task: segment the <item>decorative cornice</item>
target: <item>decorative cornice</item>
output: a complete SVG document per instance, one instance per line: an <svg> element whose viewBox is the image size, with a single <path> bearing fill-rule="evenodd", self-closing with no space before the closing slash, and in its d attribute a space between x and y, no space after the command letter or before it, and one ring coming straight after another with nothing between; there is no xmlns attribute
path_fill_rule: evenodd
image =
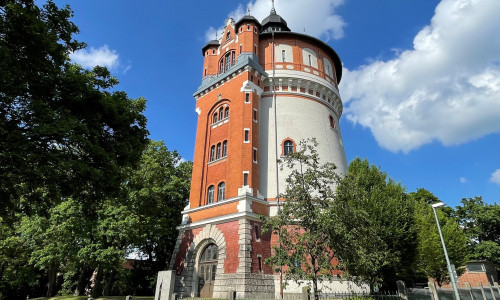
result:
<svg viewBox="0 0 500 300"><path fill-rule="evenodd" d="M290 75L288 71L287 74L275 74L276 79L274 83L277 88L275 92L278 95L295 95L310 98L320 102L329 107L334 111L338 118L342 115L343 109L343 105L337 90L327 85L323 79L317 80L310 76L309 77L301 76L294 76L301 72L296 72ZM270 77L264 81L264 87L271 87L271 81L274 78ZM271 96L273 93L272 88L268 91L263 92L262 97ZM304 88L304 93L299 89ZM287 90L283 90L283 87L287 87ZM292 88L296 88L296 90L292 92ZM308 93L312 90L312 94ZM315 95L319 92L319 96Z"/></svg>

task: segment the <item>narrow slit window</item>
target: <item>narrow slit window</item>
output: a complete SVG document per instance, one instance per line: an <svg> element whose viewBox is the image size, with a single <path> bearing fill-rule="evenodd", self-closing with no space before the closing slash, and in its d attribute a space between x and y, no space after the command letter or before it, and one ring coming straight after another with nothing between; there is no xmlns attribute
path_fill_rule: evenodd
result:
<svg viewBox="0 0 500 300"><path fill-rule="evenodd" d="M249 103L250 102L250 98L249 93L246 93L245 96L245 103Z"/></svg>
<svg viewBox="0 0 500 300"><path fill-rule="evenodd" d="M226 157L227 155L227 140L223 142L222 147L222 157Z"/></svg>
<svg viewBox="0 0 500 300"><path fill-rule="evenodd" d="M261 272L262 272L262 257L258 256L257 259L258 257L258 271Z"/></svg>
<svg viewBox="0 0 500 300"><path fill-rule="evenodd" d="M253 114L253 120L256 121L257 121L257 111L258 110L254 109Z"/></svg>
<svg viewBox="0 0 500 300"><path fill-rule="evenodd" d="M286 62L286 50L282 50L282 62Z"/></svg>
<svg viewBox="0 0 500 300"><path fill-rule="evenodd" d="M225 110L225 118L228 118L229 116L229 107L226 107Z"/></svg>
<svg viewBox="0 0 500 300"><path fill-rule="evenodd" d="M211 148L210 157L210 161L214 161L215 157L215 146L214 144Z"/></svg>
<svg viewBox="0 0 500 300"><path fill-rule="evenodd" d="M257 162L257 149L254 148L253 151L253 161L256 162Z"/></svg>
<svg viewBox="0 0 500 300"><path fill-rule="evenodd" d="M311 60L311 56L309 53L308 58L309 62L309 66L312 66Z"/></svg>
<svg viewBox="0 0 500 300"><path fill-rule="evenodd" d="M244 178L243 182L244 180L243 184L244 186L248 186L248 173L244 173Z"/></svg>
<svg viewBox="0 0 500 300"><path fill-rule="evenodd" d="M211 185L210 187L209 185L207 199L207 204L209 204L213 203L214 199L214 191L215 189L213 185Z"/></svg>
<svg viewBox="0 0 500 300"><path fill-rule="evenodd" d="M217 146L216 159L219 159L221 156L221 143L218 143Z"/></svg>
<svg viewBox="0 0 500 300"><path fill-rule="evenodd" d="M255 225L255 236L257 241L260 240L260 233L259 226L257 225Z"/></svg>
<svg viewBox="0 0 500 300"><path fill-rule="evenodd" d="M247 142L249 141L249 129L245 129L244 132L244 141Z"/></svg>
<svg viewBox="0 0 500 300"><path fill-rule="evenodd" d="M218 185L218 196L217 200L218 202L224 200L225 198L225 184L226 183L222 182Z"/></svg>

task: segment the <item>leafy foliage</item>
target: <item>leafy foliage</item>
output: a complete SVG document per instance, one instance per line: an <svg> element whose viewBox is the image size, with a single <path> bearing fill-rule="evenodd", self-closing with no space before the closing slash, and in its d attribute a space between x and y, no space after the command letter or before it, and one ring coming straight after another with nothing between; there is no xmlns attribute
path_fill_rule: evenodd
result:
<svg viewBox="0 0 500 300"><path fill-rule="evenodd" d="M446 262L433 211L431 207L425 201L419 200L416 203L416 209L415 214L417 233L417 252L415 260L416 271L424 274L426 278L433 278L440 285L450 280ZM455 219L449 216L441 210L436 210L450 262L456 266L458 272L460 272L459 267L464 265L467 261L468 257L466 246L466 236Z"/></svg>
<svg viewBox="0 0 500 300"><path fill-rule="evenodd" d="M147 259L140 267L148 270L147 278L150 287L155 287L157 271L166 269L177 238L177 232L176 228L181 222L181 213L188 202L192 166L191 162L183 161L177 151L169 151L162 141L151 141L145 150L140 161L138 168L132 172L127 183L128 199L131 210L138 216L138 221L135 227L136 234L132 244L142 253L146 255Z"/></svg>
<svg viewBox="0 0 500 300"><path fill-rule="evenodd" d="M408 270L415 246L415 239L416 233L414 228L413 213L414 207L412 201L408 198L402 185L395 182L368 161L357 158L350 163L347 173L338 186L334 204L329 211L333 225L328 227L333 238L338 244L334 245L336 254L350 275L355 275L356 280L369 283L372 290L377 284L393 282L399 277L404 277Z"/></svg>
<svg viewBox="0 0 500 300"><path fill-rule="evenodd" d="M477 259L482 259L487 260L497 265L500 272L500 205L496 203L494 204L486 204L480 196L473 198L464 198L461 202L462 205L456 208L456 215L464 232L468 239L468 249L470 250L472 258Z"/></svg>
<svg viewBox="0 0 500 300"><path fill-rule="evenodd" d="M146 119L142 113L145 108L145 99L132 100L123 92L109 90L119 82L104 67L95 67L91 72L69 62L69 54L86 46L71 37L79 30L69 19L73 15L68 6L60 9L50 0L40 9L33 0L7 0L1 2L0 9L0 197L3 203L3 208L0 213L6 221L18 212L29 214L33 212L45 213L53 204L70 197L85 204L90 212L103 199L117 193L125 174L123 167L132 166L137 162L147 141Z"/></svg>
<svg viewBox="0 0 500 300"><path fill-rule="evenodd" d="M265 262L277 267L284 266L283 270L285 278L297 281L306 280L311 281L315 299L319 298L318 282L326 278L331 278L337 268L331 247L332 243L324 227L328 217L326 213L334 198L334 187L338 181L338 176L335 172L335 165L331 163L320 164L319 157L315 149L317 145L316 140L300 141L298 152L287 155L281 163L281 168L287 168L291 170L291 174L286 180L286 191L279 196L285 200L276 217L265 220L264 229L280 236L278 245L273 248L275 254Z"/></svg>

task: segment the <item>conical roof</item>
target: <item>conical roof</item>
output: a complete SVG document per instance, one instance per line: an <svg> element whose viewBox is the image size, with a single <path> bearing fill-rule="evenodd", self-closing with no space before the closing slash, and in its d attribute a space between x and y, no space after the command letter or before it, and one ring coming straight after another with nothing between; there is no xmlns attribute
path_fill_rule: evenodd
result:
<svg viewBox="0 0 500 300"><path fill-rule="evenodd" d="M261 25L259 21L254 17L250 15L245 15L239 20L235 23L235 28L238 28L241 24L249 22L253 22L253 23L257 24L259 29L261 28Z"/></svg>
<svg viewBox="0 0 500 300"><path fill-rule="evenodd" d="M288 27L286 21L279 15L278 15L273 7L271 10L270 15L263 20L262 23L262 32L273 31L291 31Z"/></svg>
<svg viewBox="0 0 500 300"><path fill-rule="evenodd" d="M212 40L208 42L202 49L202 55L204 56L206 49L210 48L212 46L218 47L220 44L218 40Z"/></svg>

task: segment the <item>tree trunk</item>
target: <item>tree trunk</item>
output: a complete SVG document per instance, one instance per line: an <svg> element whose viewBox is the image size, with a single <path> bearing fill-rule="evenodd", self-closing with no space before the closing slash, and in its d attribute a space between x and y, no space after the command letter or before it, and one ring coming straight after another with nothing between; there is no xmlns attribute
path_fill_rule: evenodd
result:
<svg viewBox="0 0 500 300"><path fill-rule="evenodd" d="M91 269L85 265L80 266L80 272L76 287L74 292L74 296L79 296L84 295L85 290L87 287L89 282L92 275L92 269Z"/></svg>
<svg viewBox="0 0 500 300"><path fill-rule="evenodd" d="M55 293L55 286L57 274L57 270L54 264L50 264L48 270L48 285L46 297L52 297Z"/></svg>
<svg viewBox="0 0 500 300"><path fill-rule="evenodd" d="M106 279L106 284L103 291L103 296L109 296L111 295L111 291L114 283L116 272L116 270L112 270L109 274L109 276L107 280Z"/></svg>
<svg viewBox="0 0 500 300"><path fill-rule="evenodd" d="M311 259L311 263L313 267L314 273L314 275L312 279L313 285L314 298L315 300L319 300L319 296L317 284L317 279L316 264L316 260L314 256L312 256Z"/></svg>
<svg viewBox="0 0 500 300"><path fill-rule="evenodd" d="M0 283L2 282L3 276L4 271L6 267L6 263L4 262L3 261L0 265Z"/></svg>
<svg viewBox="0 0 500 300"><path fill-rule="evenodd" d="M312 280L313 282L313 286L314 298L315 300L319 300L319 296L317 284L317 278L315 277L314 276Z"/></svg>
<svg viewBox="0 0 500 300"><path fill-rule="evenodd" d="M95 277L94 284L94 285L91 292L91 296L94 298L96 298L102 296L103 286L102 287L103 272L102 268L99 266L96 271L97 273Z"/></svg>

